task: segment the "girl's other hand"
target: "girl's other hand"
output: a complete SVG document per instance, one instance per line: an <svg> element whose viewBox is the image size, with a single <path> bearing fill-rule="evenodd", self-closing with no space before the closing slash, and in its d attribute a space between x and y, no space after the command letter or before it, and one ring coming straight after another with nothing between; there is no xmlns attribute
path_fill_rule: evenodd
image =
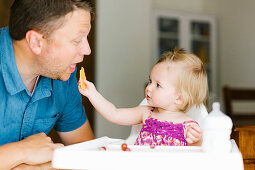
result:
<svg viewBox="0 0 255 170"><path fill-rule="evenodd" d="M190 145L201 145L202 139L202 132L200 128L197 124L191 124L193 125L189 125L187 128L186 136L186 140L189 146Z"/></svg>

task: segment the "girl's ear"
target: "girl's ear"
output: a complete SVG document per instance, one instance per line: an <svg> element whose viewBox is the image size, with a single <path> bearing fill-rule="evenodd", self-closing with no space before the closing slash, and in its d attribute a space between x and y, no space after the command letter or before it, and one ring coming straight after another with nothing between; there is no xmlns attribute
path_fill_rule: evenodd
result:
<svg viewBox="0 0 255 170"><path fill-rule="evenodd" d="M26 34L26 38L25 36L28 45L32 52L33 53L37 55L39 55L41 53L42 49L43 42L43 38L42 34L39 33L33 30L28 31Z"/></svg>
<svg viewBox="0 0 255 170"><path fill-rule="evenodd" d="M175 104L180 105L183 103L183 99L181 94L178 94L175 99Z"/></svg>

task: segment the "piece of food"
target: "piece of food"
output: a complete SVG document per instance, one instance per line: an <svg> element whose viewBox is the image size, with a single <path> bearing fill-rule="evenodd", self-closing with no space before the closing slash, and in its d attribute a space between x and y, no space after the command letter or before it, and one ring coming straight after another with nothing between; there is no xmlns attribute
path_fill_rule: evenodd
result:
<svg viewBox="0 0 255 170"><path fill-rule="evenodd" d="M84 73L84 69L85 68L81 67L80 74L80 82L81 84L80 85L82 90L85 90L86 88L86 84L84 82L84 78L86 81L85 71Z"/></svg>
<svg viewBox="0 0 255 170"><path fill-rule="evenodd" d="M121 145L121 149L124 151L131 151L130 148L129 149L126 143L124 143Z"/></svg>
<svg viewBox="0 0 255 170"><path fill-rule="evenodd" d="M106 151L106 147L104 146L100 147L99 146L98 150L105 151Z"/></svg>
<svg viewBox="0 0 255 170"><path fill-rule="evenodd" d="M124 142L121 146L121 147L124 152L127 148L127 144L125 143Z"/></svg>
<svg viewBox="0 0 255 170"><path fill-rule="evenodd" d="M131 149L130 148L126 148L125 152L126 151L131 151Z"/></svg>
<svg viewBox="0 0 255 170"><path fill-rule="evenodd" d="M154 149L155 147L155 145L150 145L150 149Z"/></svg>

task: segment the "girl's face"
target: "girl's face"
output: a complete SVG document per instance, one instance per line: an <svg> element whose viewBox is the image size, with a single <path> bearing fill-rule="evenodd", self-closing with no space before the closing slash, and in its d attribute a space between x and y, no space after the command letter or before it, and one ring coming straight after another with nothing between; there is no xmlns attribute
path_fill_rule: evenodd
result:
<svg viewBox="0 0 255 170"><path fill-rule="evenodd" d="M147 86L145 90L145 94L148 104L151 106L174 111L176 110L176 103L177 105L180 99L180 96L178 92L178 88L176 86L177 82L178 70L177 64L170 64L166 62L162 62L155 65L152 70L150 76L149 84Z"/></svg>

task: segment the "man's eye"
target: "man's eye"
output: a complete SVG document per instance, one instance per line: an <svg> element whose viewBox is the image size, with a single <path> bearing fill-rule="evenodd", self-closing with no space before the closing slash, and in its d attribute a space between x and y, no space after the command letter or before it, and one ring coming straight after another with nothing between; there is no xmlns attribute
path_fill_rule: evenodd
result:
<svg viewBox="0 0 255 170"><path fill-rule="evenodd" d="M74 40L74 44L78 45L79 44L82 42L79 40L75 41Z"/></svg>
<svg viewBox="0 0 255 170"><path fill-rule="evenodd" d="M158 84L157 82L157 87L162 87Z"/></svg>

